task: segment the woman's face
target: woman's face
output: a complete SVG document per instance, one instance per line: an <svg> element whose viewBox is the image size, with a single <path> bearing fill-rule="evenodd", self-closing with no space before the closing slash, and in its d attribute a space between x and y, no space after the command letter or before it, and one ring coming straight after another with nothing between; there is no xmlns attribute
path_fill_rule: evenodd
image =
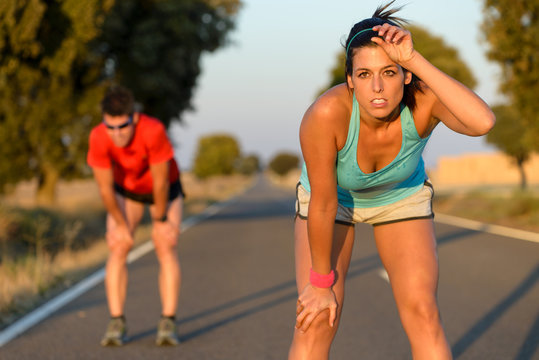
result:
<svg viewBox="0 0 539 360"><path fill-rule="evenodd" d="M367 46L355 50L352 60L352 75L347 77L349 87L354 89L356 98L359 105L362 117L366 116L380 120L384 120L391 116L398 107L403 97L404 85L409 84L412 78L412 74L408 71L404 72L402 68L390 59L384 50L378 46Z"/></svg>

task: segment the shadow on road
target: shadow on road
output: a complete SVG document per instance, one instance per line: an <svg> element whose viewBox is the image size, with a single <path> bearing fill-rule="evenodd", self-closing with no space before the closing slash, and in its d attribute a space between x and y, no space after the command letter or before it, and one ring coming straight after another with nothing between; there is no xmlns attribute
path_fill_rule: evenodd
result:
<svg viewBox="0 0 539 360"><path fill-rule="evenodd" d="M248 308L233 315L212 323L183 335L179 336L181 341L186 341L204 334L224 325L235 321L251 315L258 312L263 311L288 301L296 300L297 294L295 290L277 298L252 307Z"/></svg>
<svg viewBox="0 0 539 360"><path fill-rule="evenodd" d="M504 299L490 311L483 316L478 322L453 345L452 349L455 359L459 357L493 325L507 310L532 289L535 284L539 281L539 264L531 272L525 280L520 284ZM537 349L539 336L539 315L521 347L518 356L514 359L519 360L530 360Z"/></svg>
<svg viewBox="0 0 539 360"><path fill-rule="evenodd" d="M177 321L179 326L206 318L213 317L208 323L196 329L180 335L180 341L187 341L205 334L226 325L290 301L292 303L297 297L295 280L289 280L267 288L182 318ZM490 311L486 314L473 326L453 345L452 349L455 359L460 357L479 339L483 336L492 325L520 299L528 293L539 280L539 265L511 293ZM290 216L290 211L283 207L281 201L276 201L273 205L262 208L251 207L246 211L222 215L217 215L211 218L218 220L227 220L274 216ZM347 275L347 279L354 278L383 267L377 253L369 256L352 260ZM523 342L515 360L531 360L537 350L539 342L539 314ZM463 229L438 237L437 243L441 246L473 236L478 231ZM132 342L155 333L155 327L131 336ZM235 307L239 308L232 315L228 312ZM221 319L215 320L215 316L219 317L220 312L224 315Z"/></svg>
<svg viewBox="0 0 539 360"><path fill-rule="evenodd" d="M535 354L539 345L539 312L536 317L535 321L530 330L519 351L519 353L514 360L531 360L533 355Z"/></svg>
<svg viewBox="0 0 539 360"><path fill-rule="evenodd" d="M295 292L295 288L296 284L294 279L293 281L288 281L266 289L264 289L246 296L241 297L237 299L233 300L215 307L211 309L205 310L195 314L186 317L179 320L178 324L180 325L217 313L242 304L268 296L280 291L293 289Z"/></svg>
<svg viewBox="0 0 539 360"><path fill-rule="evenodd" d="M236 299L216 306L198 313L187 316L178 320L178 324L180 327L190 322L212 316L216 316L235 307L240 307L235 313L215 321L211 321L207 324L194 330L184 334L180 334L180 341L187 341L212 331L220 327L233 322L290 301L292 304L297 298L296 284L294 280L290 280ZM350 269L347 277L357 277L382 266L378 257L376 254L368 257L355 260L351 262ZM152 328L134 335L129 340L135 341L147 336L152 336L156 328ZM273 297L277 294L284 291L284 293L277 297ZM257 303L261 300L267 300L261 303ZM293 322L294 318L289 321Z"/></svg>

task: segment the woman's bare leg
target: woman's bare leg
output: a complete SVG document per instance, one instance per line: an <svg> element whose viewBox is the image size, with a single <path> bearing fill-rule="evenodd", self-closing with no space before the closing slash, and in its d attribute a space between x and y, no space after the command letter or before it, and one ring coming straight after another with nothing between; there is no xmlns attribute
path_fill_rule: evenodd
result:
<svg viewBox="0 0 539 360"><path fill-rule="evenodd" d="M342 309L344 294L344 282L349 265L353 246L354 236L354 227L336 224L334 234L332 257L332 263L335 269L336 275L336 281L333 288L338 305L337 312L337 318L333 327L329 327L329 310L321 313L313 322L307 331L303 333L297 329L294 330L294 337L289 352L289 360L319 360L328 359L330 347L337 330ZM311 259L310 250L307 233L307 221L298 218L295 223L295 245L296 279L299 294L309 282L309 275L311 267Z"/></svg>
<svg viewBox="0 0 539 360"><path fill-rule="evenodd" d="M379 254L389 276L393 292L402 323L408 337L411 347L413 359L420 360L451 359L452 355L445 335L440 316L437 302L438 268L437 252L432 220L428 219L421 219L394 223L385 225L375 226L374 231Z"/></svg>

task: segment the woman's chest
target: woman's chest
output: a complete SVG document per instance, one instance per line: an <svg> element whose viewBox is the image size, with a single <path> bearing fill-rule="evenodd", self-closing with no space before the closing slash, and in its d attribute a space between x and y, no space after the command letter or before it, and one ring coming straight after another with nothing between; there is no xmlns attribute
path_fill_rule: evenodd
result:
<svg viewBox="0 0 539 360"><path fill-rule="evenodd" d="M373 129L366 126L361 126L356 141L356 162L361 171L366 174L376 172L390 164L398 155L403 145L403 135L400 120L397 120L380 129Z"/></svg>

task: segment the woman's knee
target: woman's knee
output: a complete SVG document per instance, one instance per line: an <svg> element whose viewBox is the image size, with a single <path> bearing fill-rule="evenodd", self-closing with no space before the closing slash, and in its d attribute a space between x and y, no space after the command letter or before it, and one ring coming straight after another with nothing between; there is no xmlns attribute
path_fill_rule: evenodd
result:
<svg viewBox="0 0 539 360"><path fill-rule="evenodd" d="M304 332L297 330L296 331L298 334L299 339L309 343L318 344L322 344L324 343L331 344L333 338L336 332L338 321L339 314L337 318L333 327L329 326L329 310L324 310L314 318L308 329Z"/></svg>
<svg viewBox="0 0 539 360"><path fill-rule="evenodd" d="M405 304L400 309L404 320L412 322L416 324L420 324L424 327L438 327L440 323L440 315L438 305L435 297L430 295L426 295L422 296L414 296L406 300Z"/></svg>

